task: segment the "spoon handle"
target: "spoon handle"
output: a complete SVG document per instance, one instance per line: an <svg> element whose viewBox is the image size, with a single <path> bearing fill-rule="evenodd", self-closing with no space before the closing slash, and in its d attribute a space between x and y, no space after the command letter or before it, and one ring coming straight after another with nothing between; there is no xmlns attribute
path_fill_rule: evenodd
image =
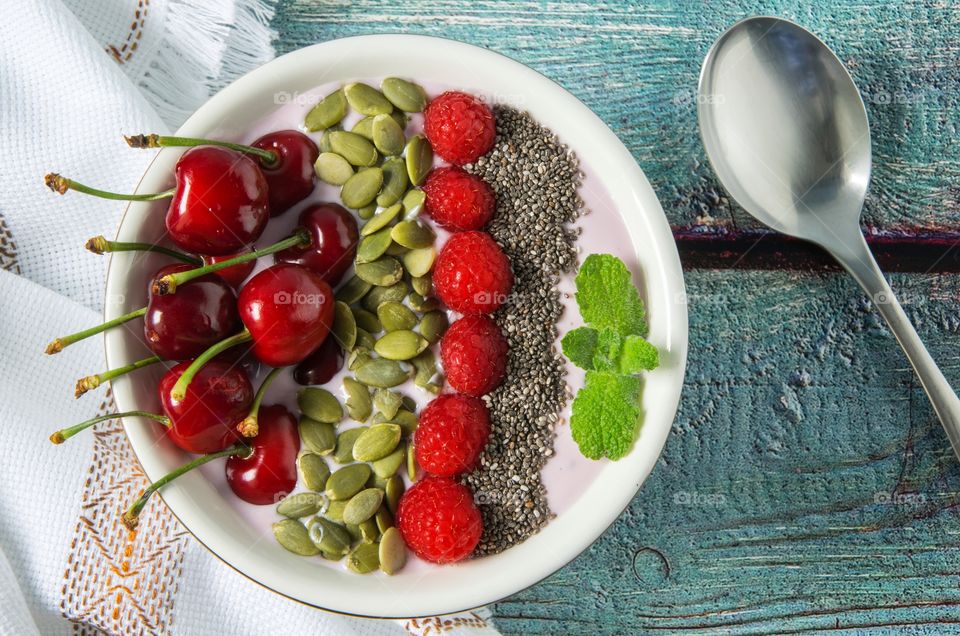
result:
<svg viewBox="0 0 960 636"><path fill-rule="evenodd" d="M831 250L837 259L856 279L885 320L898 341L915 371L945 430L956 455L960 458L960 400L927 350L879 268L858 227L855 237L843 242L843 247Z"/></svg>

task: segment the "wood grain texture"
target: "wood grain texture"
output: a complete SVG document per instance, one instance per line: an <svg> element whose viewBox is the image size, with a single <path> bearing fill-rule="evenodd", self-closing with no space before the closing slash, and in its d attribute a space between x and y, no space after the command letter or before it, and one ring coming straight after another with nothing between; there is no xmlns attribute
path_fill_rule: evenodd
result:
<svg viewBox="0 0 960 636"><path fill-rule="evenodd" d="M658 466L628 510L588 551L553 577L494 606L497 625L507 634L796 633L806 631L936 634L960 633L960 534L956 513L960 473L942 431L894 340L852 282L838 272L700 271L687 273L691 318L691 351L687 381L677 421ZM705 161L696 131L695 90L700 61L715 37L736 20L751 14L780 14L813 29L839 53L866 96L873 134L875 166L865 222L889 230L960 228L960 51L960 11L953 0L822 1L799 8L791 2L535 2L368 0L353 3L299 0L282 4L276 18L278 53L345 35L399 31L447 36L500 51L553 78L592 107L623 140L650 178L673 225L713 222L750 225L720 190ZM960 383L960 289L956 275L896 274L891 281L949 379Z"/></svg>

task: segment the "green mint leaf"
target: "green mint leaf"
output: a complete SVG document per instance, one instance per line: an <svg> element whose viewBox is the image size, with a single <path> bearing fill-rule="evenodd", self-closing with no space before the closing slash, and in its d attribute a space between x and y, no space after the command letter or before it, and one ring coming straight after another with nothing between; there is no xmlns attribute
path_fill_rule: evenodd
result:
<svg viewBox="0 0 960 636"><path fill-rule="evenodd" d="M618 362L619 372L625 374L637 374L643 371L655 369L659 366L659 350L642 337L630 335L624 339Z"/></svg>
<svg viewBox="0 0 960 636"><path fill-rule="evenodd" d="M623 336L632 335L646 335L647 329L643 304L638 291L633 285L630 271L620 259L608 254L591 254L585 260L576 277L576 298L584 321L595 328L612 328Z"/></svg>
<svg viewBox="0 0 960 636"><path fill-rule="evenodd" d="M575 365L585 370L591 370L593 367L593 360L595 351L597 346L598 334L596 330L586 327L581 327L571 331L565 335L561 342L562 349L565 356Z"/></svg>
<svg viewBox="0 0 960 636"><path fill-rule="evenodd" d="M619 332L610 328L603 328L598 331L598 337L597 346L593 358L593 370L604 371L618 371L618 362L621 352L623 340Z"/></svg>
<svg viewBox="0 0 960 636"><path fill-rule="evenodd" d="M585 458L599 459L605 456L611 459L618 459L626 455L633 446L641 421L640 397L642 382L641 378L603 371L587 371L585 386L580 389L573 403L570 425L573 437Z"/></svg>

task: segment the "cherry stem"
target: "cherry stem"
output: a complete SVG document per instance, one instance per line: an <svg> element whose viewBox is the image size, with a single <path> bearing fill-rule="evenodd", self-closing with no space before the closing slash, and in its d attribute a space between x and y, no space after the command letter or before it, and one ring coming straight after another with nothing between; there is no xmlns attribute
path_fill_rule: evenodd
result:
<svg viewBox="0 0 960 636"><path fill-rule="evenodd" d="M48 188L60 194L65 194L69 189L105 199L129 201L154 201L172 197L175 191L171 189L151 194L121 194L102 190L90 187L55 173L45 175L44 181Z"/></svg>
<svg viewBox="0 0 960 636"><path fill-rule="evenodd" d="M49 355L55 354L61 351L68 346L96 334L101 333L113 327L142 316L146 313L146 306L127 314L125 314L96 326L65 336L55 339L47 345L45 352Z"/></svg>
<svg viewBox="0 0 960 636"><path fill-rule="evenodd" d="M203 265L202 260L178 251L158 245L140 242L128 242L110 241L101 235L91 238L86 242L85 247L88 251L99 254L118 252L141 251L159 253L198 267Z"/></svg>
<svg viewBox="0 0 960 636"><path fill-rule="evenodd" d="M166 275L160 278L153 283L151 291L154 295L166 295L176 293L177 287L197 278L236 265L240 264L293 247L310 244L310 235L305 229L299 228L289 237L267 247L236 256L236 257L215 263L208 264L198 268Z"/></svg>
<svg viewBox="0 0 960 636"><path fill-rule="evenodd" d="M186 147L205 146L217 146L256 156L264 167L270 168L276 166L280 159L276 152L252 146L217 140L185 137L168 136L153 134L140 134L136 135L125 136L126 143L132 148Z"/></svg>
<svg viewBox="0 0 960 636"><path fill-rule="evenodd" d="M204 464L223 457L238 456L248 456L253 450L245 444L238 443L223 450L198 457L173 470L149 485L135 502L127 509L122 518L122 522L127 529L133 530L137 527L139 515L149 499L156 491L182 475Z"/></svg>
<svg viewBox="0 0 960 636"><path fill-rule="evenodd" d="M249 412L247 416L237 427L238 431L245 437L255 437L259 433L258 418L258 411L269 386L283 369L274 367L264 379L257 391L255 395Z"/></svg>
<svg viewBox="0 0 960 636"><path fill-rule="evenodd" d="M130 364L103 372L98 374L87 376L77 381L75 389L75 398L78 398L87 392L98 387L104 382L161 361L160 356L151 356L151 357L136 361Z"/></svg>
<svg viewBox="0 0 960 636"><path fill-rule="evenodd" d="M142 417L151 419L162 424L168 428L171 424L170 420L167 416L143 411L126 411L128 412L115 413L98 416L75 425L60 430L52 434L49 439L53 444L60 444L80 432L100 422L115 419L127 417Z"/></svg>
<svg viewBox="0 0 960 636"><path fill-rule="evenodd" d="M252 337L248 329L244 330L211 346L196 358L184 371L171 390L171 397L175 400L183 400L187 389L194 377L206 363L224 351L239 344L250 341Z"/></svg>

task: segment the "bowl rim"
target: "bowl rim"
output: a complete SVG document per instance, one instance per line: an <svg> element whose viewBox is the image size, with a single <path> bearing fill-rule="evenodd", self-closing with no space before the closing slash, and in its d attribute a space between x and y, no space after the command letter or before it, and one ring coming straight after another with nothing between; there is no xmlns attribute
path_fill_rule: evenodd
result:
<svg viewBox="0 0 960 636"><path fill-rule="evenodd" d="M334 39L298 49L282 55L239 78L210 98L174 134L183 136L196 135L195 128L214 111L235 106L237 98L274 70L297 65L314 57L320 58L339 47L399 45L447 50L448 54L470 56L518 75L532 86L549 91L584 118L583 124L602 136L626 174L650 236L660 270L657 284L672 295L671 302L655 308L669 316L665 326L666 349L671 360L671 371L658 398L665 405L658 422L645 421L641 433L644 443L642 457L627 461L642 449L639 437L630 454L616 465L637 464L632 471L625 471L631 482L607 508L592 520L589 540L574 541L574 547L555 551L559 556L547 565L530 563L522 569L523 575L484 593L478 601L446 603L435 611L422 610L409 614L373 613L326 605L262 580L241 563L217 550L207 534L198 531L183 519L195 516L196 510L177 510L185 501L181 488L175 483L165 492L157 493L177 521L207 550L221 561L257 585L303 605L347 616L384 619L405 619L465 612L493 603L531 587L564 567L590 547L622 514L651 472L662 451L676 414L686 368L688 337L688 322L684 282L678 254L669 225L654 191L630 152L608 126L582 102L557 83L531 68L505 55L473 45L442 37L404 34L371 34ZM161 475L149 453L142 458L137 442L143 433L141 427L124 419L123 426L140 467L151 480ZM123 272L115 273L115 266L126 255L119 253L110 255L106 280L107 299ZM115 365L121 343L107 331L104 340L108 369ZM122 396L130 393L129 378L122 377L110 382L118 407ZM538 534L500 554L469 562L474 563L498 559L532 542ZM145 204L133 202L127 205L118 225L117 236L121 234L132 210ZM137 186L137 193L158 162L159 153L148 165ZM105 303L104 314L107 320L119 313L116 306ZM662 374L667 372L662 367L653 373ZM626 226L632 223L621 214ZM652 281L643 280L648 289ZM555 519L546 528L557 523Z"/></svg>

